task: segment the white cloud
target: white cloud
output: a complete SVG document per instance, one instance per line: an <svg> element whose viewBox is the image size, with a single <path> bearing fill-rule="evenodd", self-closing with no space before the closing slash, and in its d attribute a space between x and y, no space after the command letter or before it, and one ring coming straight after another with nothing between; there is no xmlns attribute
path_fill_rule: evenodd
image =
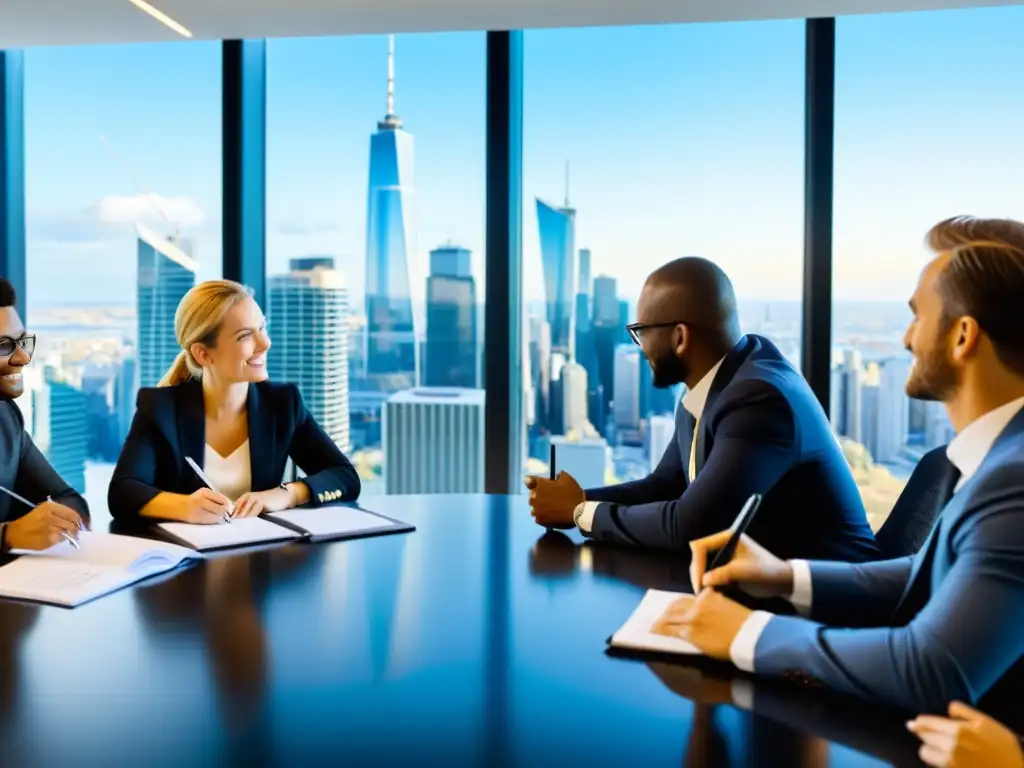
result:
<svg viewBox="0 0 1024 768"><path fill-rule="evenodd" d="M167 197L156 193L149 197L139 194L130 196L116 195L109 195L102 198L95 207L95 214L99 221L108 224L131 224L142 223L158 225L163 223L165 217L182 229L201 226L206 219L206 214L196 202L186 197Z"/></svg>

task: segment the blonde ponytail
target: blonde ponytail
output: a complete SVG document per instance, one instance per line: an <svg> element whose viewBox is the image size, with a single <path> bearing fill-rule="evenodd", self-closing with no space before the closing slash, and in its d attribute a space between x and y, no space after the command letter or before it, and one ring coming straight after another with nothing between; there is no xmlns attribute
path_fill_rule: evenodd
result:
<svg viewBox="0 0 1024 768"><path fill-rule="evenodd" d="M193 377L197 378L201 376L201 369L198 374L193 372L192 367L191 356L188 351L182 350L177 356L169 369L157 384L158 387L176 386L185 383Z"/></svg>
<svg viewBox="0 0 1024 768"><path fill-rule="evenodd" d="M227 280L211 280L196 285L185 294L175 312L175 334L181 350L168 370L158 383L158 387L175 386L186 383L190 378L202 378L202 369L192 357L191 346L197 343L213 346L224 318L233 306L251 297L252 290L238 283Z"/></svg>

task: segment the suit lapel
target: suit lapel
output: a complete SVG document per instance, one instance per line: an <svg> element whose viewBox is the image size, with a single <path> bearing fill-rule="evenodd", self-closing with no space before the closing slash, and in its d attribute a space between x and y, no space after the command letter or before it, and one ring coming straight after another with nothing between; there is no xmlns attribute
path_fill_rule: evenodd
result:
<svg viewBox="0 0 1024 768"><path fill-rule="evenodd" d="M247 398L247 420L249 443L251 482L253 491L267 490L277 485L282 479L273 477L274 453L276 446L274 440L276 415L273 408L265 407L261 402L260 391L256 384L250 383Z"/></svg>
<svg viewBox="0 0 1024 768"><path fill-rule="evenodd" d="M1024 410L1023 408L1000 434L977 471L961 490L959 497L952 499L953 491L960 476L959 471L949 462L938 498L949 500L944 506L919 554L915 559L907 586L894 614L893 624L899 626L908 621L913 617L930 595L931 567L937 547L943 520L950 515L959 498L963 498L967 488L989 463L997 463L1005 460L1001 455L1004 450L1013 450L1011 442L1017 435L1024 431Z"/></svg>
<svg viewBox="0 0 1024 768"><path fill-rule="evenodd" d="M696 450L696 469L698 473L705 462L708 448L706 436L710 422L704 418L711 410L717 398L734 377L739 368L757 346L757 340L751 336L744 336L726 356L723 361L712 382L705 404L700 422L697 426L699 430L697 437Z"/></svg>
<svg viewBox="0 0 1024 768"><path fill-rule="evenodd" d="M943 477L940 483L937 498L937 504L941 505L941 511L937 516L927 539L913 562L910 576L903 594L893 614L893 626L901 626L908 622L928 598L930 591L932 565L940 536L943 518L953 502L953 493L961 473L948 461Z"/></svg>
<svg viewBox="0 0 1024 768"><path fill-rule="evenodd" d="M191 457L200 467L204 467L205 451L205 415L201 384L195 380L192 380L181 386L177 399L178 411L178 433L181 452L179 460L186 486L199 488L203 483L185 461L185 457Z"/></svg>

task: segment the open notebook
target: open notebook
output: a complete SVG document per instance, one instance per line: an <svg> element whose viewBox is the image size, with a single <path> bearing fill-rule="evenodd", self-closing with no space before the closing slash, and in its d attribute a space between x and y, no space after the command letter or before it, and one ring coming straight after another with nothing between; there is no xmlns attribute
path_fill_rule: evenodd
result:
<svg viewBox="0 0 1024 768"><path fill-rule="evenodd" d="M342 505L326 505L314 508L300 508L265 514L260 517L240 519L217 525L202 525L168 522L157 525L166 535L185 545L201 551L234 547L241 547L278 541L305 540L314 542L413 531L412 526L363 509Z"/></svg>
<svg viewBox="0 0 1024 768"><path fill-rule="evenodd" d="M186 548L154 540L97 532L84 531L79 534L80 549L75 549L67 540L40 552L12 551L22 556L0 568L0 597L5 597L73 607L122 588L143 579L178 567L183 561L202 556Z"/></svg>
<svg viewBox="0 0 1024 768"><path fill-rule="evenodd" d="M646 651L651 652L690 655L701 655L701 651L688 642L681 639L653 633L651 629L667 608L678 598L689 596L684 593L680 593L657 590L648 590L638 606L627 620L608 640L609 647L631 651Z"/></svg>

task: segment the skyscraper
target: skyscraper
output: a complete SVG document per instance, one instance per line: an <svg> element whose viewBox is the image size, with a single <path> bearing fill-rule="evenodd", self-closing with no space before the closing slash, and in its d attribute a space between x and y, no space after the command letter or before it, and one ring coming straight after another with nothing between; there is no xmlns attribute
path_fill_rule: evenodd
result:
<svg viewBox="0 0 1024 768"><path fill-rule="evenodd" d="M573 431L578 432L584 431L589 424L588 411L588 377L587 372L581 364L569 361L561 367L561 374L563 434L568 434Z"/></svg>
<svg viewBox="0 0 1024 768"><path fill-rule="evenodd" d="M896 460L908 442L910 402L905 390L906 383L910 370L910 360L902 357L887 360L882 364L879 387L878 426L877 446L873 455L877 462L891 462Z"/></svg>
<svg viewBox="0 0 1024 768"><path fill-rule="evenodd" d="M307 408L331 439L346 453L351 449L349 403L349 369L348 365L349 303L344 276L334 268L334 259L328 256L291 259L289 273L270 277L268 315L271 325L273 348L268 358L268 372L271 379L292 382L298 386Z"/></svg>
<svg viewBox="0 0 1024 768"><path fill-rule="evenodd" d="M597 362L600 383L603 389L603 403L614 402L615 396L615 351L621 332L616 279L605 275L599 275L594 279L593 286L592 316L591 329ZM602 434L606 432L607 404L604 415L599 419L595 419L595 425Z"/></svg>
<svg viewBox="0 0 1024 768"><path fill-rule="evenodd" d="M569 207L567 202L564 207L557 207L537 198L536 205L546 299L546 317L551 327L551 349L565 352L569 358L573 356L574 336L573 312L576 292L575 279L575 210Z"/></svg>
<svg viewBox="0 0 1024 768"><path fill-rule="evenodd" d="M591 265L591 253L590 249L579 249L579 287L578 292L585 295L589 298L592 292Z"/></svg>
<svg viewBox="0 0 1024 768"><path fill-rule="evenodd" d="M115 383L115 409L117 420L117 441L122 444L128 433L135 408L135 396L138 388L137 377L137 362L134 349L130 346L126 348L120 364Z"/></svg>
<svg viewBox="0 0 1024 768"><path fill-rule="evenodd" d="M401 119L394 113L394 37L389 35L387 111L371 138L368 189L366 257L366 384L372 390L391 392L416 386L418 371L418 354L411 296L410 257L416 250L410 209L413 192L413 137L402 129Z"/></svg>
<svg viewBox="0 0 1024 768"><path fill-rule="evenodd" d="M396 393L384 405L383 436L385 492L389 494L447 493L482 493L484 489L484 416L485 391L477 389L419 388Z"/></svg>
<svg viewBox="0 0 1024 768"><path fill-rule="evenodd" d="M198 264L173 241L163 238L143 226L138 224L137 333L139 371L138 382L141 387L154 387L171 366L180 351L174 328L174 316L181 299L195 284Z"/></svg>
<svg viewBox="0 0 1024 768"><path fill-rule="evenodd" d="M863 442L862 429L862 418L863 377L864 375L862 358L859 351L854 349L846 349L844 355L845 395L846 400L845 415L846 436L852 440L859 443Z"/></svg>
<svg viewBox="0 0 1024 768"><path fill-rule="evenodd" d="M650 419L648 428L649 436L649 465L651 473L655 470L660 462L668 446L675 435L675 417L668 415L653 415Z"/></svg>
<svg viewBox="0 0 1024 768"><path fill-rule="evenodd" d="M478 387L478 347L476 287L471 271L471 255L469 250L455 246L445 246L431 251L431 273L427 280L427 303L426 358L424 368L424 383L428 386L474 388Z"/></svg>
<svg viewBox="0 0 1024 768"><path fill-rule="evenodd" d="M622 344L615 349L614 368L615 391L614 400L614 421L617 429L626 430L635 430L639 427L640 411L639 386L640 373L639 369L641 362L639 348L633 344Z"/></svg>
<svg viewBox="0 0 1024 768"><path fill-rule="evenodd" d="M36 445L56 471L70 486L80 493L85 493L85 464L88 453L87 397L81 390L64 380L56 367L46 365L42 376L30 380L31 420L25 424Z"/></svg>

